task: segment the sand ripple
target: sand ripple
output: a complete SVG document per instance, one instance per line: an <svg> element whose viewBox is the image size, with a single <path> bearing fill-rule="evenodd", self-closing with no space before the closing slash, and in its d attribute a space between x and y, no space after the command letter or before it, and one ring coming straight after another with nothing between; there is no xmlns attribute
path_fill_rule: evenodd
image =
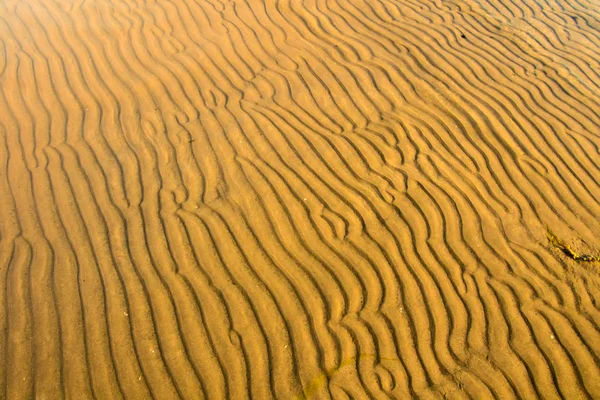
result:
<svg viewBox="0 0 600 400"><path fill-rule="evenodd" d="M333 399L482 398L511 399L600 398L600 262L578 263L551 244L547 230L577 254L600 255L600 5L589 0L159 0L2 0L0 8L0 399L41 398Z"/></svg>

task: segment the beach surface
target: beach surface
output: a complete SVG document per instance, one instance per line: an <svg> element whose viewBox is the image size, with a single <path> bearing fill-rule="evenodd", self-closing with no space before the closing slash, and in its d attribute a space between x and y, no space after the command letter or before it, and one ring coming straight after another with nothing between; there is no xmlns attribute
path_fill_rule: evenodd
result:
<svg viewBox="0 0 600 400"><path fill-rule="evenodd" d="M0 0L0 399L471 399L600 399L600 2L583 0Z"/></svg>

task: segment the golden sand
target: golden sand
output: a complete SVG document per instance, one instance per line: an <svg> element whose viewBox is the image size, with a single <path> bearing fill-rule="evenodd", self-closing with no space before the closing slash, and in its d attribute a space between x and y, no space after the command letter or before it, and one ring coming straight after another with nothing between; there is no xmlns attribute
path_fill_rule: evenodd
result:
<svg viewBox="0 0 600 400"><path fill-rule="evenodd" d="M0 0L0 399L177 399L437 399L446 398L511 399L600 398L600 127L600 2L583 0Z"/></svg>

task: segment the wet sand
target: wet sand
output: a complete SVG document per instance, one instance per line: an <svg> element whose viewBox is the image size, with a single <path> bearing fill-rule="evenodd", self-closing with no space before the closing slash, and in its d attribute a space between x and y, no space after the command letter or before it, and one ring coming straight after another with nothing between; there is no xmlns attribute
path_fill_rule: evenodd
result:
<svg viewBox="0 0 600 400"><path fill-rule="evenodd" d="M600 398L600 262L600 146L600 5L589 0L132 0L1 0L0 5L0 399L149 399L368 399L448 398L509 399Z"/></svg>

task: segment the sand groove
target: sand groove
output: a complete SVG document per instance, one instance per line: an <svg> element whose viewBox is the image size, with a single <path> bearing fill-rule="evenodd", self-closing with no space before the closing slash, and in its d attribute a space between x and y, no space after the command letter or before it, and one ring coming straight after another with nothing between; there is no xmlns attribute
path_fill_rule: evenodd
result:
<svg viewBox="0 0 600 400"><path fill-rule="evenodd" d="M547 241L548 228L575 254L600 254L600 7L586 0L421 1L405 0L249 0L5 1L0 4L0 385L0 398L209 398L213 399L394 398L600 398L600 264L576 262Z"/></svg>

